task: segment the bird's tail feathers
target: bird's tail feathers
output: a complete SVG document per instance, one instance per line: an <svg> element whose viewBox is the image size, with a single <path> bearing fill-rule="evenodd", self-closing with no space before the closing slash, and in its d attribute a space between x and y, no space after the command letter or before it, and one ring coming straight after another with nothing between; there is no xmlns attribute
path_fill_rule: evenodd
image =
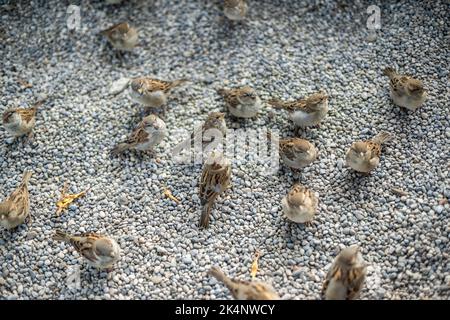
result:
<svg viewBox="0 0 450 320"><path fill-rule="evenodd" d="M213 266L208 272L209 275L214 277L215 278L219 281L221 282L225 282L229 279L228 278L225 274L219 267L215 266Z"/></svg>
<svg viewBox="0 0 450 320"><path fill-rule="evenodd" d="M189 81L189 79L185 78L181 78L183 79L178 79L171 82L170 87L172 88L177 87Z"/></svg>
<svg viewBox="0 0 450 320"><path fill-rule="evenodd" d="M274 108L279 109L288 109L286 108L290 105L289 104L285 102L280 99L274 98L269 100L268 103L270 105Z"/></svg>
<svg viewBox="0 0 450 320"><path fill-rule="evenodd" d="M393 135L387 132L382 132L378 134L371 140L377 143L382 144L389 141L393 139Z"/></svg>
<svg viewBox="0 0 450 320"><path fill-rule="evenodd" d="M209 224L210 216L213 204L213 202L208 202L203 206L199 223L199 227L202 228L207 228Z"/></svg>
<svg viewBox="0 0 450 320"><path fill-rule="evenodd" d="M29 180L30 179L32 175L32 171L30 171L26 170L23 174L22 180L22 184L28 184Z"/></svg>
<svg viewBox="0 0 450 320"><path fill-rule="evenodd" d="M56 230L55 234L53 236L53 240L59 241L63 241L66 242L70 241L70 236L66 233L59 230Z"/></svg>
<svg viewBox="0 0 450 320"><path fill-rule="evenodd" d="M122 153L130 148L130 145L126 143L118 143L110 152L110 154L113 156L115 156Z"/></svg>
<svg viewBox="0 0 450 320"><path fill-rule="evenodd" d="M396 73L395 69L391 67L386 67L383 71L384 75L389 76L387 77L392 78Z"/></svg>

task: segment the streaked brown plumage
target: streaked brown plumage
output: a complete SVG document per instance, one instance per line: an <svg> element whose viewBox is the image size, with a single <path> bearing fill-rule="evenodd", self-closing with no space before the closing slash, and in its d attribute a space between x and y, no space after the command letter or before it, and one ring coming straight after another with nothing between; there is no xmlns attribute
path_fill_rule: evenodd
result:
<svg viewBox="0 0 450 320"><path fill-rule="evenodd" d="M70 235L59 230L58 229L53 237L54 240L66 242L72 245L81 256L86 259L89 264L100 269L109 268L120 259L120 248L115 240L106 236L95 233L86 233L78 235Z"/></svg>
<svg viewBox="0 0 450 320"><path fill-rule="evenodd" d="M138 39L138 33L136 29L132 27L126 22L121 22L101 31L100 34L106 36L108 40L116 49L128 51L133 49L137 45Z"/></svg>
<svg viewBox="0 0 450 320"><path fill-rule="evenodd" d="M323 284L322 293L325 299L330 300L352 300L358 298L359 296L365 281L367 268L362 256L359 246L353 245L346 248L341 251L334 261L329 271Z"/></svg>
<svg viewBox="0 0 450 320"><path fill-rule="evenodd" d="M0 204L0 225L7 229L12 229L18 226L24 222L28 219L31 223L30 204L28 188L28 182L31 177L32 173L31 171L25 171L21 182L17 188L2 202Z"/></svg>
<svg viewBox="0 0 450 320"><path fill-rule="evenodd" d="M320 91L309 96L303 99L298 99L294 101L282 101L278 99L272 99L268 101L271 106L278 109L284 109L288 111L290 119L296 125L302 128L310 126L319 125L320 123L325 117L328 111L328 96L324 91Z"/></svg>
<svg viewBox="0 0 450 320"><path fill-rule="evenodd" d="M372 140L360 141L354 142L347 152L346 155L346 164L356 171L364 173L368 173L374 169L379 165L381 152L382 148L382 144L392 139L392 135L386 132L382 132L375 136Z"/></svg>
<svg viewBox="0 0 450 320"><path fill-rule="evenodd" d="M383 70L385 75L389 77L390 95L396 105L407 109L413 111L417 110L425 101L427 97L427 92L424 87L423 83L419 80L405 75L401 75L396 72L393 68L388 67Z"/></svg>
<svg viewBox="0 0 450 320"><path fill-rule="evenodd" d="M279 296L273 288L273 287L268 284L262 282L256 281L249 281L237 279L232 279L225 275L222 270L218 267L214 266L209 270L208 274L214 277L219 281L223 283L229 290L234 299L241 300L278 300L281 298Z"/></svg>
<svg viewBox="0 0 450 320"><path fill-rule="evenodd" d="M239 87L230 89L219 89L218 92L224 99L229 110L232 115L239 118L248 118L255 117L261 108L261 101L254 89L248 86Z"/></svg>
<svg viewBox="0 0 450 320"><path fill-rule="evenodd" d="M218 196L222 194L230 185L231 179L231 163L223 154L217 151L213 151L205 162L202 173L199 186L199 196L203 207L200 219L199 226L202 228L206 228L209 224L211 210Z"/></svg>
<svg viewBox="0 0 450 320"><path fill-rule="evenodd" d="M27 135L31 138L32 131L35 126L36 119L36 115L39 107L44 103L45 99L35 103L31 108L15 108L9 109L4 112L2 117L4 129L12 136L14 137L18 137L29 134Z"/></svg>

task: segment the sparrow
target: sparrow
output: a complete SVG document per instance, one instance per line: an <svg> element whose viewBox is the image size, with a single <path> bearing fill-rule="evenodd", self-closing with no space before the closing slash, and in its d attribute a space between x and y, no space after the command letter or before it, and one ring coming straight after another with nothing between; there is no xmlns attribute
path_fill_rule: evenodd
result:
<svg viewBox="0 0 450 320"><path fill-rule="evenodd" d="M151 113L151 115L144 117L143 119L126 140L118 144L111 150L111 154L114 156L124 152L124 151L132 149L142 151L150 151L152 154L154 151L154 147L158 145L167 135L167 130L165 122L155 115Z"/></svg>
<svg viewBox="0 0 450 320"><path fill-rule="evenodd" d="M222 141L218 141L218 145L222 142L226 135L227 129L225 118L225 114L220 112L212 112L208 114L207 118L200 129L195 131L191 136L191 139L200 138L202 142L203 150L207 149L207 148L215 139L218 136Z"/></svg>
<svg viewBox="0 0 450 320"><path fill-rule="evenodd" d="M245 0L224 0L224 15L229 19L235 21L240 21L244 19L248 11L248 6Z"/></svg>
<svg viewBox="0 0 450 320"><path fill-rule="evenodd" d="M166 111L165 107L170 90L188 81L187 79L180 79L173 81L165 81L152 78L148 77L139 77L132 80L130 86L130 95L132 99L136 102L144 105L149 108L158 108L164 106L164 112Z"/></svg>
<svg viewBox="0 0 450 320"><path fill-rule="evenodd" d="M137 29L133 28L127 22L123 22L114 25L106 29L101 31L100 34L106 37L113 47L119 50L124 51L130 51L137 45L138 39L138 33Z"/></svg>
<svg viewBox="0 0 450 320"><path fill-rule="evenodd" d="M348 166L357 171L363 173L368 173L374 169L379 165L382 146L381 145L389 140L393 137L389 133L381 132L372 139L371 140L361 141L354 142L349 149L346 154L346 162Z"/></svg>
<svg viewBox="0 0 450 320"><path fill-rule="evenodd" d="M285 102L278 99L273 99L269 100L269 103L273 108L284 109L288 111L290 120L294 122L295 125L303 129L309 126L318 126L328 113L328 97L324 90L311 95L304 99L300 99L293 101Z"/></svg>
<svg viewBox="0 0 450 320"><path fill-rule="evenodd" d="M282 209L284 214L286 218L292 221L297 223L301 223L310 224L314 217L316 213L318 204L318 200L314 193L310 190L303 186L299 184L295 184L286 196L282 200Z"/></svg>
<svg viewBox="0 0 450 320"><path fill-rule="evenodd" d="M261 108L261 100L256 93L250 86L244 86L240 87L227 90L228 89L219 89L218 92L221 96L222 95L228 107L228 109L233 116L240 118L248 118L255 117Z"/></svg>
<svg viewBox="0 0 450 320"><path fill-rule="evenodd" d="M403 75L398 74L393 68L389 67L384 69L384 74L389 77L390 81L389 83L390 87L390 95L396 105L407 109L413 111L417 110L424 102L426 99L428 94L424 87L422 82L409 76Z"/></svg>
<svg viewBox="0 0 450 320"><path fill-rule="evenodd" d="M28 135L28 139L32 137L32 131L35 126L36 118L36 114L39 107L43 104L45 100L41 100L36 103L30 108L15 108L6 110L3 114L3 123L4 127L8 134L16 138L24 135Z"/></svg>
<svg viewBox="0 0 450 320"><path fill-rule="evenodd" d="M261 282L257 281L249 281L237 279L231 279L227 276L224 273L219 267L213 266L208 272L208 274L224 284L229 290L234 299L239 300L278 300L281 298L279 296L272 286L266 283Z"/></svg>
<svg viewBox="0 0 450 320"><path fill-rule="evenodd" d="M91 266L100 269L108 269L120 259L120 248L115 240L106 236L94 233L86 233L79 235L70 235L59 230L58 229L53 237L53 240L66 242L71 244L81 256L83 256Z"/></svg>
<svg viewBox="0 0 450 320"><path fill-rule="evenodd" d="M21 224L27 219L31 223L30 207L28 187L28 183L32 173L31 171L25 171L21 182L17 188L11 193L7 199L0 203L0 225L5 228L9 230L15 228Z"/></svg>
<svg viewBox="0 0 450 320"><path fill-rule="evenodd" d="M199 196L203 207L199 224L200 228L205 228L209 225L210 214L213 206L218 196L224 192L230 186L231 178L231 162L220 152L216 151L212 151L204 164L199 185Z"/></svg>
<svg viewBox="0 0 450 320"><path fill-rule="evenodd" d="M307 166L316 160L318 153L316 149L313 144L304 139L293 137L295 138L291 138L283 139L279 140L279 151L282 159L285 164L286 165L295 171L296 171Z"/></svg>
<svg viewBox="0 0 450 320"><path fill-rule="evenodd" d="M356 245L349 246L341 251L334 261L329 271L323 284L322 293L326 300L352 300L358 298L365 281L367 267L360 251L360 247Z"/></svg>

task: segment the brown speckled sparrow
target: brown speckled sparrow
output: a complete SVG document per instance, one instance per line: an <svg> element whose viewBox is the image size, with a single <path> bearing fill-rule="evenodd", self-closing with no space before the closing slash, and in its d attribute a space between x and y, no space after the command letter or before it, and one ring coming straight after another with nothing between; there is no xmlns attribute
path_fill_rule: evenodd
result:
<svg viewBox="0 0 450 320"><path fill-rule="evenodd" d="M239 21L244 19L248 11L248 6L245 0L224 0L224 13L227 18L234 21Z"/></svg>
<svg viewBox="0 0 450 320"><path fill-rule="evenodd" d="M279 149L280 155L285 165L289 167L294 171L298 171L298 170L307 166L316 160L318 153L316 149L313 144L304 139L298 138L289 138L285 139L279 139Z"/></svg>
<svg viewBox="0 0 450 320"><path fill-rule="evenodd" d="M381 152L382 147L380 146L384 143L390 140L393 136L388 133L382 132L370 140L354 142L346 154L346 162L348 166L357 171L363 173L368 173L373 170L379 165Z"/></svg>
<svg viewBox="0 0 450 320"><path fill-rule="evenodd" d="M248 86L241 87L230 89L219 89L218 92L221 96L222 95L231 114L236 117L241 118L248 118L255 117L261 108L261 100L256 93L255 90Z"/></svg>
<svg viewBox="0 0 450 320"><path fill-rule="evenodd" d="M203 207L199 224L200 228L206 228L209 224L210 214L213 206L218 196L224 192L230 186L231 174L231 162L220 152L216 151L212 151L204 164L199 186L199 196Z"/></svg>
<svg viewBox="0 0 450 320"><path fill-rule="evenodd" d="M360 247L356 245L353 245L342 250L336 258L329 271L323 284L322 294L326 300L350 300L358 298L365 281L367 268L360 251Z"/></svg>
<svg viewBox="0 0 450 320"><path fill-rule="evenodd" d="M30 207L29 195L28 188L28 183L32 173L31 171L25 171L23 175L22 181L16 189L4 201L0 203L0 225L5 228L9 230L15 228L21 224L27 219L31 222Z"/></svg>
<svg viewBox="0 0 450 320"><path fill-rule="evenodd" d="M209 145L214 141L217 135L223 140L226 136L227 128L225 120L225 114L220 112L212 112L208 114L207 118L200 129L196 130L191 136L192 139L197 138L201 139L202 143L203 151L208 151L207 148L213 147ZM222 141L216 141L220 145Z"/></svg>
<svg viewBox="0 0 450 320"><path fill-rule="evenodd" d="M154 154L154 147L158 145L165 138L167 134L167 130L165 122L155 115L151 113L151 115L145 117L127 139L114 147L111 151L111 155L117 155L127 150L133 149L140 151L146 151Z"/></svg>
<svg viewBox="0 0 450 320"><path fill-rule="evenodd" d="M54 240L67 242L72 245L81 256L87 260L88 264L99 269L109 269L120 259L120 248L115 240L106 236L94 233L87 233L79 235L70 235L61 231L57 230L53 238Z"/></svg>
<svg viewBox="0 0 450 320"><path fill-rule="evenodd" d="M425 101L427 97L427 92L424 87L422 82L409 76L403 75L398 74L393 68L389 67L384 69L384 74L389 77L390 93L391 97L396 105L407 109L413 111L417 110Z"/></svg>
<svg viewBox="0 0 450 320"><path fill-rule="evenodd" d="M43 104L45 100L41 100L33 105L33 107L29 108L15 108L6 110L3 114L3 123L4 127L8 134L14 137L19 137L24 135L28 135L28 139L32 137L32 131L35 126L36 119L35 118L38 108Z"/></svg>
<svg viewBox="0 0 450 320"><path fill-rule="evenodd" d="M127 23L123 22L112 26L111 27L100 32L100 33L106 37L113 47L119 50L125 51L129 51L133 49L137 45L138 39L138 31Z"/></svg>
<svg viewBox="0 0 450 320"><path fill-rule="evenodd" d="M309 225L313 219L316 213L318 204L318 200L314 193L314 192L299 184L295 184L286 196L282 200L282 206L283 212L286 218L294 222L299 223L304 223Z"/></svg>
<svg viewBox="0 0 450 320"><path fill-rule="evenodd" d="M318 126L328 113L328 97L324 90L311 95L306 98L293 101L286 102L276 99L269 100L269 104L278 109L284 109L288 111L290 120L297 126L301 128L305 128L309 126Z"/></svg>
<svg viewBox="0 0 450 320"><path fill-rule="evenodd" d="M256 281L249 281L237 279L231 279L223 273L223 271L218 267L212 267L208 273L210 275L214 277L219 281L223 283L229 290L234 299L239 300L279 300L280 298L277 293L271 285L262 282Z"/></svg>
<svg viewBox="0 0 450 320"><path fill-rule="evenodd" d="M132 99L136 102L144 105L148 108L157 108L164 107L163 111L166 112L166 108L167 98L171 90L172 89L183 84L189 80L185 79L181 79L173 81L165 81L153 78L147 77L139 77L131 80L130 89L130 95Z"/></svg>

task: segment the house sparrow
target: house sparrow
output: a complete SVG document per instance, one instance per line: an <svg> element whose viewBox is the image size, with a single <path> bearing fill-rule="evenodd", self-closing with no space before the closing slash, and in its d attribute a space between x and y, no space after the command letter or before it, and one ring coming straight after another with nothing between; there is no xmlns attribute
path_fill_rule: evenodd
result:
<svg viewBox="0 0 450 320"><path fill-rule="evenodd" d="M155 115L151 113L151 115L144 117L143 119L131 134L126 140L116 145L111 151L111 155L117 155L127 150L132 149L142 151L149 151L153 153L153 148L159 144L167 135L167 130L165 122Z"/></svg>
<svg viewBox="0 0 450 320"><path fill-rule="evenodd" d="M309 224L313 219L315 215L317 210L318 200L313 192L303 186L299 184L295 184L286 196L282 200L282 209L285 216L290 220L297 223L302 223Z"/></svg>
<svg viewBox="0 0 450 320"><path fill-rule="evenodd" d="M282 159L285 164L289 167L295 171L302 168L307 166L311 163L316 160L318 153L316 149L313 144L304 139L298 138L288 138L279 140L279 151Z"/></svg>
<svg viewBox="0 0 450 320"><path fill-rule="evenodd" d="M222 141L218 141L219 145L222 142L226 135L227 129L225 118L225 114L220 112L210 112L208 116L201 128L197 130L191 135L191 139L200 138L202 142L202 146L204 151L208 151L207 149L210 144L215 140L216 135L221 135ZM218 130L218 132L214 132L213 130Z"/></svg>
<svg viewBox="0 0 450 320"><path fill-rule="evenodd" d="M231 162L220 152L212 151L204 164L202 174L199 186L199 196L203 207L199 224L200 228L206 228L209 223L211 209L215 202L216 198L226 190L230 186L231 174Z"/></svg>
<svg viewBox="0 0 450 320"><path fill-rule="evenodd" d="M328 111L328 97L325 92L321 91L313 94L304 99L300 99L293 101L288 102L284 102L278 99L269 100L269 104L276 108L288 110L290 120L294 122L295 125L301 128L305 128L309 126L313 126L318 125L325 117Z"/></svg>
<svg viewBox="0 0 450 320"><path fill-rule="evenodd" d="M106 37L112 46L119 50L124 51L129 51L133 49L137 45L138 39L138 31L127 23L123 22L112 26L111 27L100 32L100 34Z"/></svg>
<svg viewBox="0 0 450 320"><path fill-rule="evenodd" d="M241 118L250 118L256 116L258 112L261 108L261 101L254 90L248 86L241 87L228 90L226 89L219 89L218 93L223 96L226 103L231 114L236 117Z"/></svg>
<svg viewBox="0 0 450 320"><path fill-rule="evenodd" d="M323 284L322 294L326 300L350 300L358 298L365 281L367 267L360 251L360 247L356 245L353 245L342 250L336 258L329 271Z"/></svg>
<svg viewBox="0 0 450 320"><path fill-rule="evenodd" d="M421 81L408 76L398 74L393 68L389 67L384 69L384 74L389 77L390 81L389 83L390 87L390 95L396 105L407 109L413 111L417 110L424 102L427 97L427 92L424 88L423 84Z"/></svg>
<svg viewBox="0 0 450 320"><path fill-rule="evenodd" d="M7 199L0 203L0 225L5 228L9 230L15 228L21 224L27 219L31 222L30 208L28 187L28 183L32 173L31 171L25 171L21 182L14 192L13 191Z"/></svg>
<svg viewBox="0 0 450 320"><path fill-rule="evenodd" d="M224 0L224 13L227 18L234 21L239 21L244 19L246 15L248 10L248 6L245 0Z"/></svg>
<svg viewBox="0 0 450 320"><path fill-rule="evenodd" d="M30 108L20 108L10 109L6 110L3 114L3 124L6 130L11 136L15 137L19 137L27 134L29 138L31 138L33 129L35 125L36 120L35 118L38 108L43 104L45 100L41 100L36 103Z"/></svg>
<svg viewBox="0 0 450 320"><path fill-rule="evenodd" d="M223 273L223 271L218 267L213 266L209 271L208 274L224 284L229 290L234 299L239 300L279 300L280 298L272 286L266 283L255 281L249 281L237 279L231 279Z"/></svg>
<svg viewBox="0 0 450 320"><path fill-rule="evenodd" d="M139 77L132 80L130 86L130 95L132 99L136 102L144 105L150 108L158 108L164 106L164 112L166 111L165 106L167 102L167 98L170 90L188 81L185 79L181 79L173 81L165 81L151 78L147 77Z"/></svg>
<svg viewBox="0 0 450 320"><path fill-rule="evenodd" d="M377 135L371 140L362 141L354 142L346 154L346 162L348 166L357 171L364 173L368 173L377 167L380 161L381 149L381 145L392 138L391 134L384 132L382 132Z"/></svg>
<svg viewBox="0 0 450 320"><path fill-rule="evenodd" d="M52 239L69 243L76 249L76 251L84 257L91 266L100 269L108 269L112 267L112 265L118 261L120 257L120 248L116 241L106 236L93 233L87 233L79 235L70 235L61 231L57 230Z"/></svg>

